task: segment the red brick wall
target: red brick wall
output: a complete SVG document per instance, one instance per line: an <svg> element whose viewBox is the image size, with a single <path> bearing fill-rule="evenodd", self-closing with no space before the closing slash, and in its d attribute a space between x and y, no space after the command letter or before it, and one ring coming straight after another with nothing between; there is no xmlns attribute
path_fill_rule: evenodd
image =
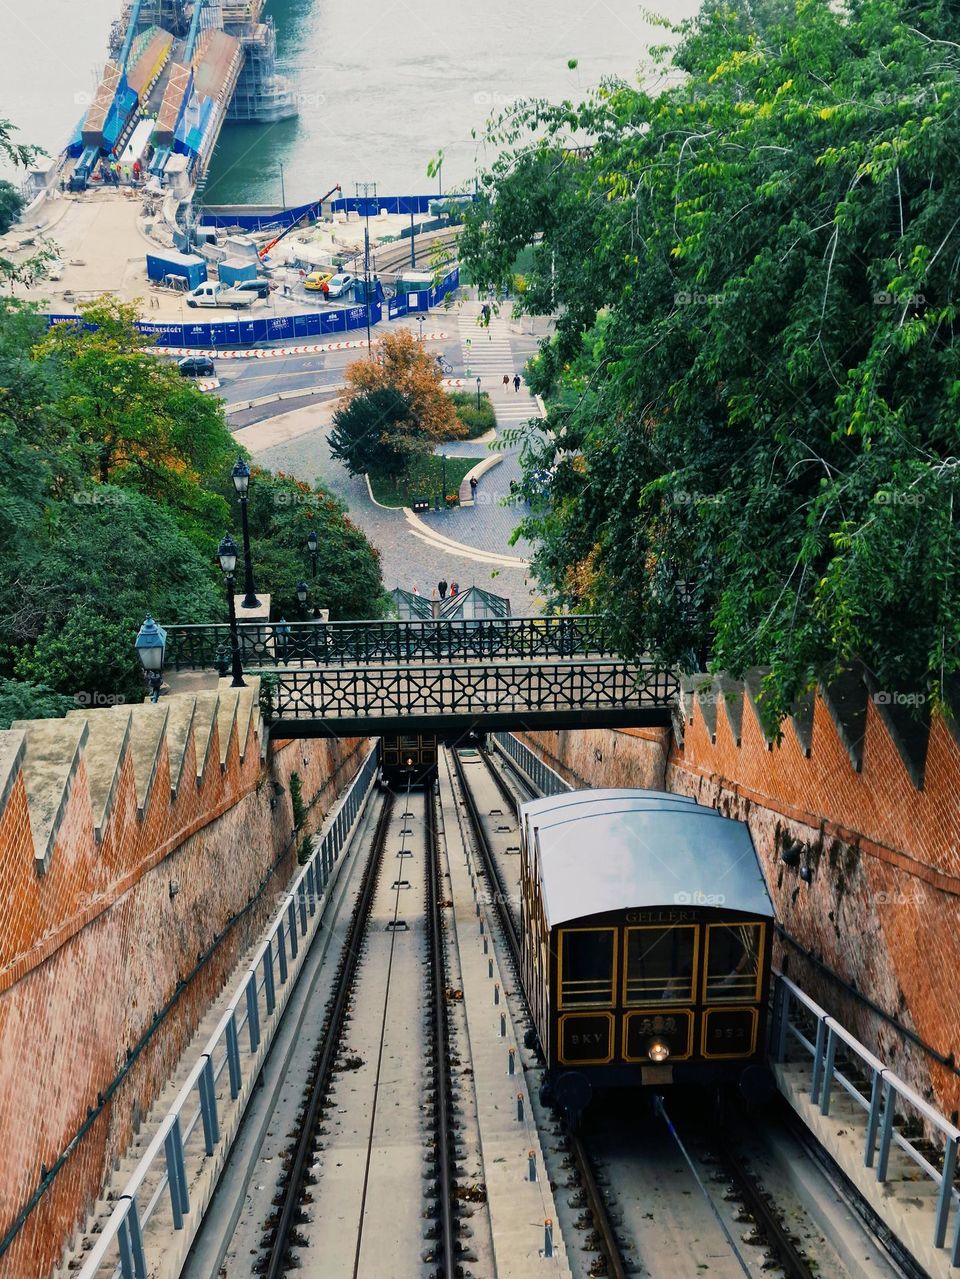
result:
<svg viewBox="0 0 960 1279"><path fill-rule="evenodd" d="M318 798L307 823L314 830L362 760L365 741L279 742L263 764L257 732L252 723L242 761L235 734L222 770L216 729L203 777L197 782L192 737L177 796L172 800L165 743L147 811L139 819L130 760L123 766L104 839L96 848L82 758L46 874L36 874L23 776L17 776L0 817L0 909L9 925L0 930L0 1186L0 1233L5 1233L41 1181L41 1165L52 1166L162 1007L222 931L227 930L210 960L194 975L94 1124L71 1155L0 1262L1 1279L32 1279L47 1274L96 1197L112 1161L131 1141L136 1113L145 1114L235 963L272 913L274 900L296 864L288 777L299 773L306 803ZM286 790L274 812L269 803L275 778ZM228 923L267 885L252 908L232 925ZM180 890L170 898L172 880Z"/></svg>
<svg viewBox="0 0 960 1279"><path fill-rule="evenodd" d="M744 706L739 746L722 707L716 718L715 741L697 703L679 748L668 730L524 735L529 744L573 784L650 786L687 794L749 824L783 928L825 964L943 1056L960 1055L960 745L942 720L933 721L922 790L915 787L875 706L868 702L861 771L855 772L823 700L816 698L812 750L806 757L789 721L781 744L769 749L748 701ZM839 986L793 947L782 943L778 952L794 979L948 1115L960 1107L960 1079ZM808 886L780 860L780 850L787 839L799 839L808 850L814 879Z"/></svg>

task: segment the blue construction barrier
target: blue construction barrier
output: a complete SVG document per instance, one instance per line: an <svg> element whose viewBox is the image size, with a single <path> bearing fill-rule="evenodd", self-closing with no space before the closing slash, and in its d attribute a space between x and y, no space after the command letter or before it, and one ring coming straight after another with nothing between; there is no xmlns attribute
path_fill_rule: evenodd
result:
<svg viewBox="0 0 960 1279"><path fill-rule="evenodd" d="M330 206L334 212L357 212L365 216L376 216L381 210L393 214L417 214L428 213L432 205L443 201L472 202L476 196L455 194L444 196L434 195L385 196L369 200L353 197L342 198L331 202ZM320 202L316 201L272 213L246 214L238 211L227 214L215 214L205 211L200 214L200 224L222 228L236 227L248 231L262 231L268 229L289 227L302 218L319 218L321 209Z"/></svg>
<svg viewBox="0 0 960 1279"><path fill-rule="evenodd" d="M305 340L324 338L366 327L367 306L360 304L343 308L293 315L193 323L163 323L139 322L138 329L144 334L154 337L159 345L205 349L260 346L266 343L298 343ZM459 268L455 268L436 285L427 290L390 300L387 304L387 318L391 320L412 313L424 311L435 305L459 286ZM375 326L384 320L384 301L370 299L370 324ZM77 317L72 315L48 315L48 326L77 322ZM83 326L92 331L96 325Z"/></svg>
<svg viewBox="0 0 960 1279"><path fill-rule="evenodd" d="M138 323L138 329L144 334L154 337L159 345L204 349L257 346L277 342L298 342L308 339L319 339L365 327L367 308L363 305L329 311L293 316L274 316L262 318L203 323ZM383 320L383 303L371 301L370 320L373 326ZM76 322L77 316L52 315L47 317L48 325ZM95 326L85 325L92 330Z"/></svg>

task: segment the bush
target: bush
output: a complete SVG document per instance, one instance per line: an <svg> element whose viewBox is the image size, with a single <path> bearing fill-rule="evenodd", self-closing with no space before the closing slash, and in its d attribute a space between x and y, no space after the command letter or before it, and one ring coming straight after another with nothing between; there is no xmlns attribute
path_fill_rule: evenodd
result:
<svg viewBox="0 0 960 1279"><path fill-rule="evenodd" d="M77 705L74 699L60 694L45 685L17 680L0 679L0 730L8 729L15 720L57 718L63 716Z"/></svg>
<svg viewBox="0 0 960 1279"><path fill-rule="evenodd" d="M477 408L475 392L457 391L449 393L459 419L467 429L467 439L478 438L496 427L496 415L489 394L481 393L481 407Z"/></svg>

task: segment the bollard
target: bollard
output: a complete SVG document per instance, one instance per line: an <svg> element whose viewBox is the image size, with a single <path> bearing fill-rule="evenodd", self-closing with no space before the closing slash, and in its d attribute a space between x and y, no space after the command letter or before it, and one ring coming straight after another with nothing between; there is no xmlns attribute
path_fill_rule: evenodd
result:
<svg viewBox="0 0 960 1279"><path fill-rule="evenodd" d="M483 936L484 934L484 921L482 917L480 919L480 923L479 927L480 931L480 935Z"/></svg>
<svg viewBox="0 0 960 1279"><path fill-rule="evenodd" d="M515 1074L515 1055L516 1051L514 1047L511 1047L508 1051L508 1074L512 1076Z"/></svg>
<svg viewBox="0 0 960 1279"><path fill-rule="evenodd" d="M492 979L494 974L493 973L493 962L492 958L488 958L488 978Z"/></svg>
<svg viewBox="0 0 960 1279"><path fill-rule="evenodd" d="M479 918L481 914L481 909L480 904L478 899L476 905L476 913Z"/></svg>
<svg viewBox="0 0 960 1279"><path fill-rule="evenodd" d="M500 1000L500 984L495 982L494 995L494 1004L499 1006ZM492 975L492 960L491 963L491 977Z"/></svg>
<svg viewBox="0 0 960 1279"><path fill-rule="evenodd" d="M551 1219L545 1219L544 1224L544 1247L543 1254L545 1259L551 1259L553 1256L553 1224Z"/></svg>
<svg viewBox="0 0 960 1279"><path fill-rule="evenodd" d="M500 1019L500 1038L506 1037L506 1020L505 1013L501 1012Z"/></svg>
<svg viewBox="0 0 960 1279"><path fill-rule="evenodd" d="M523 1094L518 1092L516 1097L517 1107L517 1118L518 1122L524 1122L524 1103Z"/></svg>
<svg viewBox="0 0 960 1279"><path fill-rule="evenodd" d="M488 955L489 951L488 938L484 936L483 943L483 953Z"/></svg>
<svg viewBox="0 0 960 1279"><path fill-rule="evenodd" d="M535 1182L537 1178L535 1150L528 1150L528 1180L531 1182Z"/></svg>

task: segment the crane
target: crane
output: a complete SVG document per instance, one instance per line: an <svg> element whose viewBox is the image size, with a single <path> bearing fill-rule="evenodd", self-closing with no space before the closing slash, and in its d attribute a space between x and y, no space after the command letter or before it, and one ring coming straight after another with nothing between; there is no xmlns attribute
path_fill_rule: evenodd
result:
<svg viewBox="0 0 960 1279"><path fill-rule="evenodd" d="M314 204L309 205L301 215L278 235L261 248L258 254L259 258L262 262L279 242L308 217L312 209L319 208L336 192L341 192L341 184L337 184Z"/></svg>

